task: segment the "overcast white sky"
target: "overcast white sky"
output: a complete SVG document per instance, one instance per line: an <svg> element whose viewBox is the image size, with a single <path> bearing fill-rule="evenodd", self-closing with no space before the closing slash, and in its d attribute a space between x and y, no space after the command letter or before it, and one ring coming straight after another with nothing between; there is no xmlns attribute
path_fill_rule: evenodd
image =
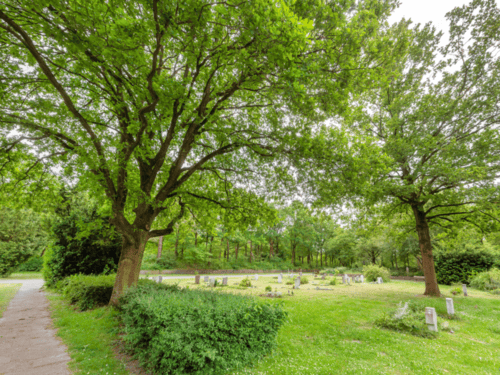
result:
<svg viewBox="0 0 500 375"><path fill-rule="evenodd" d="M471 2L473 0L400 0L401 4L399 8L395 10L389 21L393 23L397 22L403 18L410 18L415 24L418 23L424 24L431 21L439 31L440 30L447 34L448 28L448 23L444 15L455 7L462 6Z"/></svg>

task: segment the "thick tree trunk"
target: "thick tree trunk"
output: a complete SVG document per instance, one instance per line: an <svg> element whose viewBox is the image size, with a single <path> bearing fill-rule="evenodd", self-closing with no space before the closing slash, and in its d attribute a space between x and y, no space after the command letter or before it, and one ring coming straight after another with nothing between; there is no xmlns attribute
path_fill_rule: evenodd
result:
<svg viewBox="0 0 500 375"><path fill-rule="evenodd" d="M145 248L148 238L148 233L144 231L138 230L133 236L133 241L131 241L124 236L123 237L121 254L119 260L116 278L111 298L109 303L112 305L117 305L119 297L123 294L126 289L131 286L136 285L139 278L140 270Z"/></svg>
<svg viewBox="0 0 500 375"><path fill-rule="evenodd" d="M428 223L425 212L423 211L421 206L414 205L412 208L416 222L416 229L418 234L421 253L423 270L425 278L425 290L424 295L440 297L440 291L437 282L432 251L432 247Z"/></svg>
<svg viewBox="0 0 500 375"><path fill-rule="evenodd" d="M163 241L163 237L162 235L159 239L158 246L157 259L160 259L162 255Z"/></svg>

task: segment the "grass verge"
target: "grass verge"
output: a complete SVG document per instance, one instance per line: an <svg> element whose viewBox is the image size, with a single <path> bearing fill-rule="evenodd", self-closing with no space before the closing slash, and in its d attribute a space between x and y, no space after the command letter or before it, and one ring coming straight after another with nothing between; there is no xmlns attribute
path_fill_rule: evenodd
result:
<svg viewBox="0 0 500 375"><path fill-rule="evenodd" d="M2 284L4 283L0 284L0 319L3 315L3 313L7 307L12 298L13 298L21 286L23 284Z"/></svg>
<svg viewBox="0 0 500 375"><path fill-rule="evenodd" d="M43 279L42 273L40 272L17 272L13 273L4 279Z"/></svg>
<svg viewBox="0 0 500 375"><path fill-rule="evenodd" d="M58 330L58 334L68 347L71 360L69 364L70 369L76 374L93 374L126 375L130 374L125 365L115 357L113 349L115 342L118 338L119 328L119 321L117 311L109 306L83 312L78 311L60 296L54 295L47 295L51 306L51 315L55 326Z"/></svg>

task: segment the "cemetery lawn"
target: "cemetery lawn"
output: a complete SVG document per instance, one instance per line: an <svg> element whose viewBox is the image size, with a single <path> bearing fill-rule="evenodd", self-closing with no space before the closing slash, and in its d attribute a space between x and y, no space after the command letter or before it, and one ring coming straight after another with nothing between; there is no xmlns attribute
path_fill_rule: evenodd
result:
<svg viewBox="0 0 500 375"><path fill-rule="evenodd" d="M0 318L2 317L3 313L7 307L12 298L13 298L21 286L23 284L2 284L4 283L0 284Z"/></svg>
<svg viewBox="0 0 500 375"><path fill-rule="evenodd" d="M42 273L40 272L16 272L3 279L12 279L16 280L23 279L43 279Z"/></svg>
<svg viewBox="0 0 500 375"><path fill-rule="evenodd" d="M275 350L252 367L230 373L231 375L254 374L312 374L498 374L500 367L500 296L469 289L469 297L450 295L451 286L440 286L443 298L430 298L422 296L424 283L393 281L383 284L357 284L350 286L342 285L339 277L335 286L320 286L334 289L323 291L315 290L319 283L327 284L329 280L323 281L308 275L309 284L301 285L300 290L293 290L294 296L287 295L292 285L278 284L276 276L259 277L258 281L251 280L254 288L242 289L237 285L244 277L228 278L228 285L217 289L226 292L257 296L263 294L266 285L283 293L282 299L265 298L272 303L282 303L288 314L288 322L280 329ZM113 357L112 343L119 338L117 313L108 307L86 312L77 312L59 297L50 296L54 316L60 335L69 347L73 369L85 374L90 373L129 374L122 363ZM454 333L440 331L436 339L427 339L375 327L373 321L387 312L394 311L399 302L414 300L437 309L439 323L447 321ZM207 288L202 281L201 285L194 285L194 275L191 279L164 280L163 283L174 283L191 288ZM446 311L445 297L453 297L457 319L445 319Z"/></svg>

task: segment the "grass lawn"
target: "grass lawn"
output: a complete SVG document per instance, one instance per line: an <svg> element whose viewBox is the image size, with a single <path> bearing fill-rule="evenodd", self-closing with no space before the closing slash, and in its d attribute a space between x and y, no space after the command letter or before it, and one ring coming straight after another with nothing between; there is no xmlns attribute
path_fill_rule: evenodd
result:
<svg viewBox="0 0 500 375"><path fill-rule="evenodd" d="M0 284L0 318L1 318L10 301L15 295L21 286L23 284Z"/></svg>
<svg viewBox="0 0 500 375"><path fill-rule="evenodd" d="M17 272L13 273L4 279L43 279L42 273L40 272Z"/></svg>
<svg viewBox="0 0 500 375"><path fill-rule="evenodd" d="M451 296L450 287L441 285L442 298L423 298L424 283L418 283L393 281L385 284L366 284L323 286L334 290L318 291L313 283L328 283L328 279L323 281L309 277L309 284L302 285L292 296L287 295L292 285L278 284L275 276L267 276L251 283L258 288L241 289L236 285L243 277L229 278L227 287L219 288L227 292L255 295L263 294L267 285L283 293L283 299L268 299L274 303L282 303L289 314L289 320L278 334L278 345L274 352L251 368L243 369L232 374L476 374L498 374L500 370L500 297L475 290L469 290L469 297ZM75 369L94 360L83 352L84 345L100 345L91 351L93 356L112 355L105 349L117 335L114 313L108 309L99 309L86 313L76 313L64 306L66 316L63 325L56 319L56 325L62 327L60 334L70 347L72 357L76 360ZM436 339L427 339L375 327L373 321L387 312L395 309L399 302L414 300L426 306L435 307L441 322L447 321L454 333L442 331ZM446 309L445 297L453 297L458 320L445 320ZM163 283L177 283L182 286L192 288L206 288L205 284L195 285L193 279L164 280ZM86 339L77 345L77 337ZM100 373L82 369L82 373ZM62 302L58 301L57 310L62 308ZM103 328L100 332L95 327L100 324ZM126 374L113 369L118 374Z"/></svg>

